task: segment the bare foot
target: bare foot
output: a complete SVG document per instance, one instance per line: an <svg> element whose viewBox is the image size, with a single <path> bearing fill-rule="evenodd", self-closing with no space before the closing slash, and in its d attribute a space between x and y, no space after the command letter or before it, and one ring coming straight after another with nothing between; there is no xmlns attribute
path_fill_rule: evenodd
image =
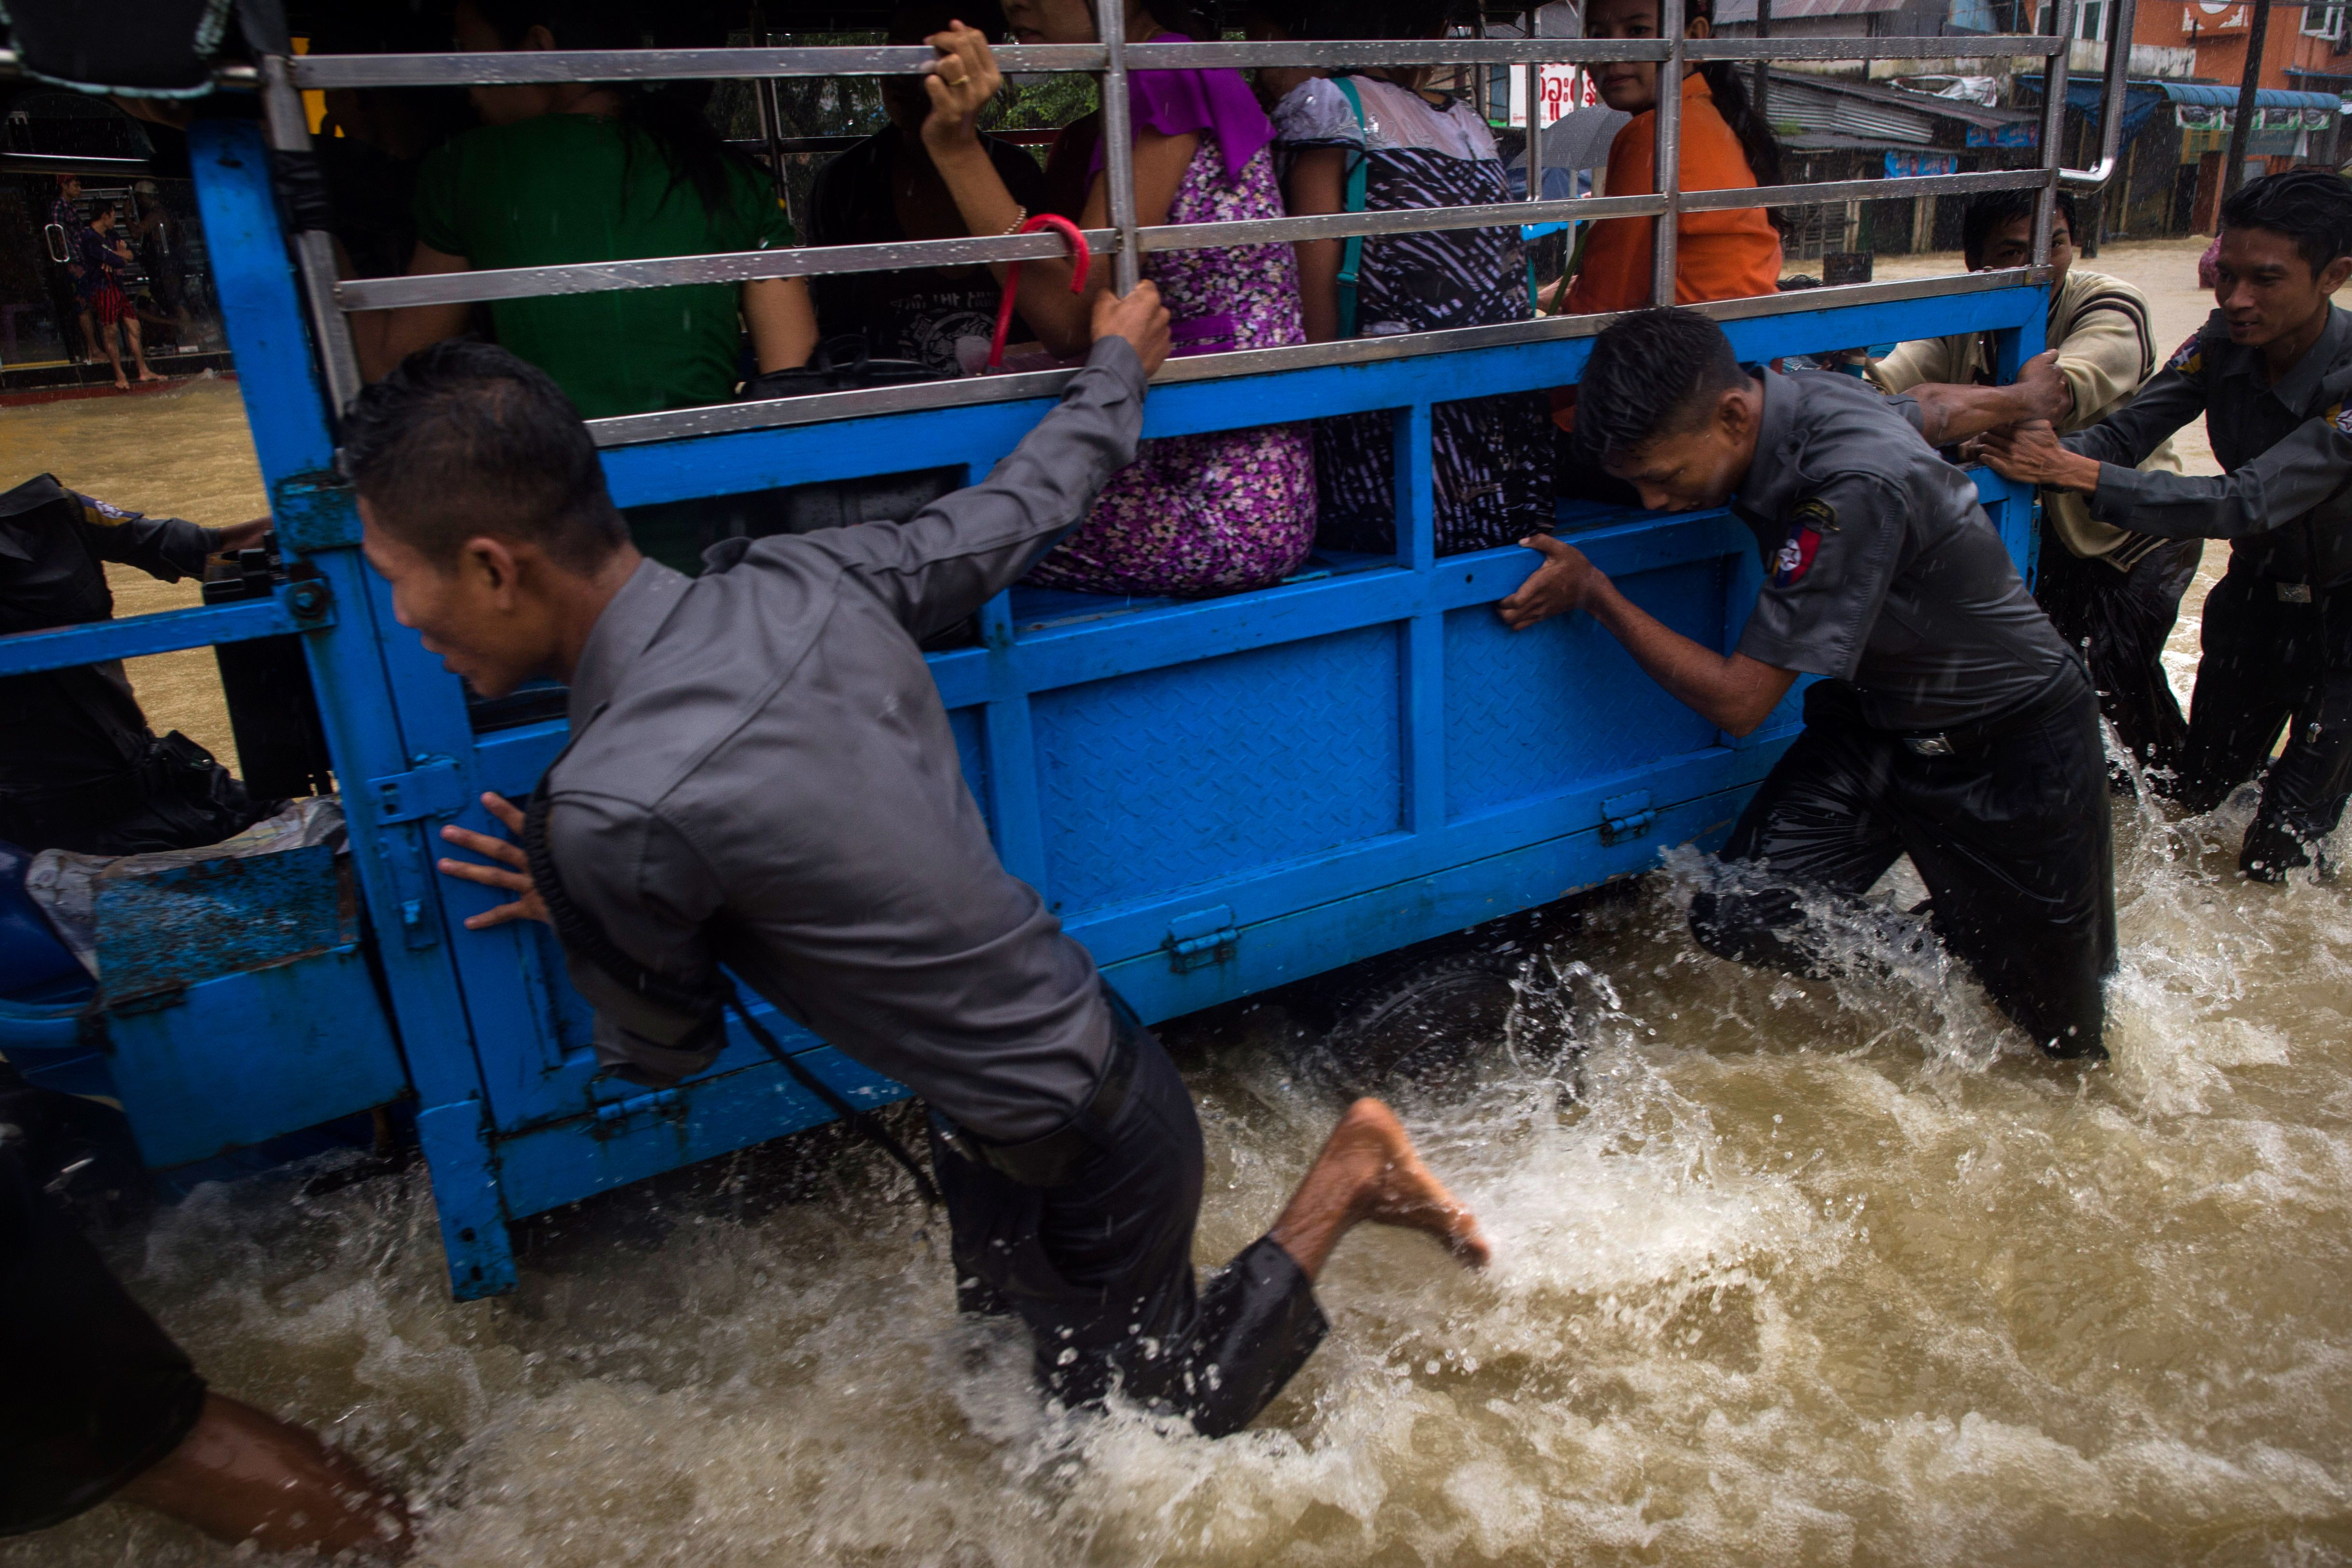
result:
<svg viewBox="0 0 2352 1568"><path fill-rule="evenodd" d="M161 382L166 379L159 373L154 371L151 369L143 369L141 372L138 379L143 382Z"/></svg>
<svg viewBox="0 0 2352 1568"><path fill-rule="evenodd" d="M1466 1267L1484 1268L1492 1252L1474 1217L1427 1168L1395 1114L1382 1102L1369 1098L1357 1101L1340 1119L1297 1193L1269 1233L1312 1280L1318 1276L1339 1238L1355 1225L1367 1220L1426 1232L1439 1240Z"/></svg>
<svg viewBox="0 0 2352 1568"><path fill-rule="evenodd" d="M113 383L116 390L130 391L130 383L127 379L118 374Z"/></svg>

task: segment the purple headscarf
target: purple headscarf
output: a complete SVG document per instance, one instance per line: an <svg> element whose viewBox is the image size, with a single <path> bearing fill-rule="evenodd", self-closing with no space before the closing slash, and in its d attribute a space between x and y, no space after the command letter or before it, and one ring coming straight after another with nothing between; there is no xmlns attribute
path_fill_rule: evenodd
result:
<svg viewBox="0 0 2352 1568"><path fill-rule="evenodd" d="M1229 176L1236 176L1255 154L1274 139L1273 127L1239 70L1220 68L1132 71L1129 77L1130 126L1172 136L1196 132L1213 134ZM1089 163L1089 176L1105 169L1104 146L1098 138ZM1194 41L1185 35L1162 31L1150 41L1178 43Z"/></svg>

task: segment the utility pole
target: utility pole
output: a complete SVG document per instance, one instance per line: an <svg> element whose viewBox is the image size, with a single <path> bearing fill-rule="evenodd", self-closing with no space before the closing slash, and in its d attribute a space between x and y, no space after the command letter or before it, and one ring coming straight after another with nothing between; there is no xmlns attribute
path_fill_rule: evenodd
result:
<svg viewBox="0 0 2352 1568"><path fill-rule="evenodd" d="M2242 184L2249 137L2256 117L2258 91L2272 0L2254 0L2247 52L2236 110L2227 151L2221 194L2224 201L2235 193Z"/></svg>
<svg viewBox="0 0 2352 1568"><path fill-rule="evenodd" d="M1754 65L1752 88L1750 97L1758 120L1768 126L1771 124L1769 110L1769 62L1759 58ZM1771 0L1758 0L1757 36L1760 40L1771 37Z"/></svg>

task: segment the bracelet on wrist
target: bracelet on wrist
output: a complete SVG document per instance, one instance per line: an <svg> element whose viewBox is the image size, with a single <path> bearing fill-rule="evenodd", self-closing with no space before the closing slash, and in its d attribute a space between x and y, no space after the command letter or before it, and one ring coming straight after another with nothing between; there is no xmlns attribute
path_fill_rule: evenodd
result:
<svg viewBox="0 0 2352 1568"><path fill-rule="evenodd" d="M1030 215L1025 207L1016 204L1015 216L1008 225L1001 231L999 237L1014 235Z"/></svg>

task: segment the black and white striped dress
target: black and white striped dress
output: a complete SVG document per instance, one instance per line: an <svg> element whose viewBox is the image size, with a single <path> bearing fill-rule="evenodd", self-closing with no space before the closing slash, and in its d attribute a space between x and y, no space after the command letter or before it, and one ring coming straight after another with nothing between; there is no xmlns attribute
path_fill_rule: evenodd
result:
<svg viewBox="0 0 2352 1568"><path fill-rule="evenodd" d="M1312 78L1287 94L1273 112L1277 151L1286 156L1312 148L1335 147L1369 158L1366 210L1382 211L1501 203L1511 199L1505 169L1487 127L1466 102L1444 106L1383 80L1358 76L1362 121L1334 81ZM1437 406L1434 421L1436 548L1444 555L1512 542L1552 522L1551 428L1542 392L1487 397ZM1357 334L1367 337L1496 324L1530 319L1524 250L1516 226L1370 236L1363 246L1359 276ZM1320 545L1336 549L1385 551L1397 548L1391 419L1385 413L1326 418L1316 424Z"/></svg>

